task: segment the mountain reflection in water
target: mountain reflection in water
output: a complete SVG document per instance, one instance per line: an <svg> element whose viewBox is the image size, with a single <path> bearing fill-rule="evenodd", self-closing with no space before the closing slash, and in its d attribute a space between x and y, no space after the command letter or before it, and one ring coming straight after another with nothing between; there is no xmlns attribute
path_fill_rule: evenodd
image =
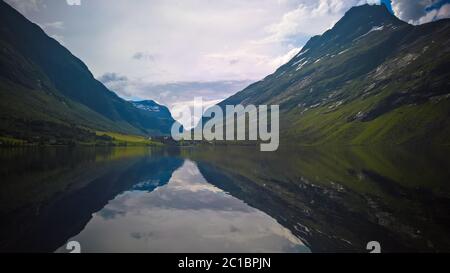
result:
<svg viewBox="0 0 450 273"><path fill-rule="evenodd" d="M331 149L327 150L288 148L272 153L260 153L253 147L214 147L210 146L178 149L118 148L109 149L77 148L0 149L1 201L0 251L67 252L65 245L70 239L80 242L83 252L364 252L368 241L379 241L384 252L407 251L450 251L450 241L446 238L449 232L450 166L446 151L413 152L404 150L383 152L358 149L340 151Z"/></svg>
<svg viewBox="0 0 450 273"><path fill-rule="evenodd" d="M96 213L80 234L71 239L80 242L83 247L84 251L133 252L280 252L299 252L307 250L299 239L269 216L262 212L249 206L242 201L229 195L205 181L194 163L187 160L181 167L174 172L169 182L153 191L130 190L119 195L109 202L103 209Z"/></svg>

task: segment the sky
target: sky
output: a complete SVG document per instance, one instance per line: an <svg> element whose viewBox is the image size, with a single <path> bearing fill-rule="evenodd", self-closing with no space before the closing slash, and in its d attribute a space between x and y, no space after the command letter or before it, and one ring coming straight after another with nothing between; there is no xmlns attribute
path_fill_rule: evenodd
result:
<svg viewBox="0 0 450 273"><path fill-rule="evenodd" d="M265 77L292 58L312 36L320 34L330 28L353 6L364 4L379 4L381 0L127 0L5 0L28 18L42 27L47 34L58 41L88 65L95 77L124 99L152 99L176 111L191 104L196 96L202 96L206 108L241 90L251 83ZM421 24L450 16L450 0L382 0L397 17L411 24Z"/></svg>

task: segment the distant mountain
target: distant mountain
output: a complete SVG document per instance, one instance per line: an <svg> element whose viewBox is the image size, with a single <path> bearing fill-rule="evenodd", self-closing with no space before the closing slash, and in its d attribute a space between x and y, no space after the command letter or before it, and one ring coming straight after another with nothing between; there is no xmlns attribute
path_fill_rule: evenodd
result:
<svg viewBox="0 0 450 273"><path fill-rule="evenodd" d="M153 123L156 124L157 128L163 132L170 132L174 121L170 112L168 108L164 106L159 104L152 100L145 100L141 101L130 101L134 107L143 111L147 112Z"/></svg>
<svg viewBox="0 0 450 273"><path fill-rule="evenodd" d="M350 9L336 25L322 35L311 38L303 48L294 58L261 81L255 83L219 104L220 106L242 104L280 104L281 131L282 137L292 142L306 144L339 143L347 144L402 143L425 143L450 144L450 19L443 20L418 26L412 26L396 18L383 6L363 5Z"/></svg>
<svg viewBox="0 0 450 273"><path fill-rule="evenodd" d="M92 135L92 131L100 130L145 135L170 135L170 127L174 121L169 114L162 119L159 113L140 109L131 103L122 99L95 79L85 64L55 40L47 36L41 28L28 20L14 9L4 2L0 2L0 135L14 138L25 139L44 137L49 138L61 138L80 137Z"/></svg>

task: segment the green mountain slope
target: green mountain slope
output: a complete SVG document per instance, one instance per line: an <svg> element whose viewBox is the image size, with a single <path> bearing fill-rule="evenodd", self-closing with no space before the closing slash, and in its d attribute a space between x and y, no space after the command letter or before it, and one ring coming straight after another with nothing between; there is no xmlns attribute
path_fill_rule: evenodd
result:
<svg viewBox="0 0 450 273"><path fill-rule="evenodd" d="M443 20L419 26L411 26L399 20L388 12L384 6L375 6L365 5L350 9L334 27L320 36L313 37L294 58L271 75L220 103L221 106L240 104L279 104L282 139L307 145L328 143L361 144L388 143L393 144L418 143L450 144L450 52L450 20Z"/></svg>
<svg viewBox="0 0 450 273"><path fill-rule="evenodd" d="M95 79L85 64L56 41L45 34L43 30L29 21L19 13L1 0L0 2L0 135L27 140L34 137L56 138L77 137L83 138L95 136L94 130L113 131L130 134L153 135L166 135L170 133L170 127L174 121L169 113L163 120L151 112L137 108L131 103L120 98Z"/></svg>

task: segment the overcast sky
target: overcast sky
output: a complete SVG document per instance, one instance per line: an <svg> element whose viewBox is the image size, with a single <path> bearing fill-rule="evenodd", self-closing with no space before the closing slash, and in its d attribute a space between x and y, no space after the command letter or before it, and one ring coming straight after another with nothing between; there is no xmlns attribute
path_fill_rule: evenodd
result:
<svg viewBox="0 0 450 273"><path fill-rule="evenodd" d="M86 63L96 77L121 96L128 99L153 99L170 107L184 105L200 94L208 104L215 103L242 89L250 83L265 77L296 54L311 36L322 33L333 26L350 7L366 3L379 3L379 0L126 0L6 0L28 18L41 26L44 30ZM392 10L401 19L414 25L450 16L450 0L392 0Z"/></svg>

